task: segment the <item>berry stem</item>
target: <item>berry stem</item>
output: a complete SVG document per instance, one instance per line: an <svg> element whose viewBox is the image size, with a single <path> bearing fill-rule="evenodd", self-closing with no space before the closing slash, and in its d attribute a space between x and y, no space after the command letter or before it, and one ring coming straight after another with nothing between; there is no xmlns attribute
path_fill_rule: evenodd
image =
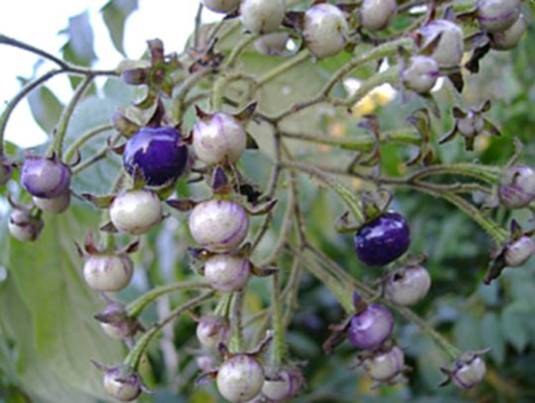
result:
<svg viewBox="0 0 535 403"><path fill-rule="evenodd" d="M472 177L491 184L495 184L498 182L500 174L500 169L496 167L467 163L458 163L456 164L432 165L421 169L410 175L407 179L409 181L415 181L433 175L449 174L466 176L468 177Z"/></svg>
<svg viewBox="0 0 535 403"><path fill-rule="evenodd" d="M103 124L105 125L98 126L90 130L78 137L76 139L69 147L66 151L64 159L65 163L69 164L75 156L79 151L81 147L98 135L113 130L113 125L109 124Z"/></svg>
<svg viewBox="0 0 535 403"><path fill-rule="evenodd" d="M279 273L275 273L272 277L272 292L271 296L272 300L271 303L272 313L271 315L273 331L273 339L272 362L275 367L279 367L284 361L286 357L287 351L285 340L285 327L282 315L282 300L280 290L280 280Z"/></svg>
<svg viewBox="0 0 535 403"><path fill-rule="evenodd" d="M245 49L248 46L258 38L258 36L249 34L243 37L234 47L228 57L224 62L222 66L223 69L228 70L232 68L240 55Z"/></svg>
<svg viewBox="0 0 535 403"><path fill-rule="evenodd" d="M294 67L310 59L311 55L309 50L306 49L301 51L297 54L285 62L277 66L273 69L261 76L257 80L257 86L260 87L265 84L274 79L278 76L285 73L290 70Z"/></svg>
<svg viewBox="0 0 535 403"><path fill-rule="evenodd" d="M244 345L242 323L242 314L243 300L245 292L244 290L241 290L232 294L232 301L230 318L231 330L231 334L230 343L229 347L231 352L236 353L243 351Z"/></svg>

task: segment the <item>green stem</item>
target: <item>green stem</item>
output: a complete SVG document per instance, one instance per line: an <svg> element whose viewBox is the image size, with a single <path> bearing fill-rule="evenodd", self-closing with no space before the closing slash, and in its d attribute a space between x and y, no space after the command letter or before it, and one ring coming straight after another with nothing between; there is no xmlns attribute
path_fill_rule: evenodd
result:
<svg viewBox="0 0 535 403"><path fill-rule="evenodd" d="M184 80L180 84L180 85L174 94L172 104L172 115L176 122L181 121L182 117L186 110L186 103L185 99L189 93L192 88L200 81L209 75L213 73L213 69L203 69L189 76Z"/></svg>
<svg viewBox="0 0 535 403"><path fill-rule="evenodd" d="M190 281L186 281L160 286L152 289L135 300L129 303L127 307L127 312L129 317L134 318L138 317L146 307L158 298L174 291L184 289L188 290L191 289L210 288L210 285L202 281L194 280Z"/></svg>
<svg viewBox="0 0 535 403"><path fill-rule="evenodd" d="M110 145L106 144L94 154L90 157L82 162L72 169L73 176L80 173L91 166L95 163L106 157L107 154L110 150L110 146L114 146L121 137L123 137L118 133L110 139Z"/></svg>
<svg viewBox="0 0 535 403"><path fill-rule="evenodd" d="M409 181L413 181L417 179L421 179L433 175L448 174L461 175L478 179L491 184L496 184L499 179L501 171L499 168L490 166L485 166L477 164L465 163L454 163L456 164L434 165L426 167L410 175L408 179Z"/></svg>
<svg viewBox="0 0 535 403"><path fill-rule="evenodd" d="M256 35L245 35L232 50L230 54L223 64L222 68L227 70L233 67L236 61L239 56L247 46L248 46L259 37Z"/></svg>
<svg viewBox="0 0 535 403"><path fill-rule="evenodd" d="M231 335L229 348L231 352L236 353L242 352L244 347L243 333L242 324L242 314L243 300L245 292L244 289L233 293L231 314L230 318L231 330Z"/></svg>
<svg viewBox="0 0 535 403"><path fill-rule="evenodd" d="M273 365L277 368L284 362L287 352L287 347L285 341L285 328L282 313L282 304L280 290L280 278L278 273L275 273L272 277L272 301L271 299L272 313L273 340L272 361Z"/></svg>
<svg viewBox="0 0 535 403"><path fill-rule="evenodd" d="M89 141L100 134L113 130L113 125L109 124L106 124L99 126L92 129L83 134L74 141L66 151L64 160L67 164L72 161L72 160L81 147Z"/></svg>
<svg viewBox="0 0 535 403"><path fill-rule="evenodd" d="M279 65L273 69L258 78L257 83L258 87L263 85L296 66L306 61L311 57L311 53L306 49L300 52L285 62Z"/></svg>

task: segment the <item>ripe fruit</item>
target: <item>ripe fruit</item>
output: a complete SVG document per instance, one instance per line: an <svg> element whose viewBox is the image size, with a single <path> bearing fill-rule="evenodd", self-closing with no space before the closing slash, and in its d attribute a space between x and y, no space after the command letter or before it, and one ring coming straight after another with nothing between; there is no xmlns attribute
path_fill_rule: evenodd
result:
<svg viewBox="0 0 535 403"><path fill-rule="evenodd" d="M136 171L142 176L148 186L161 186L173 182L184 172L188 158L188 151L186 146L181 143L181 135L177 129L170 127L160 127L156 128L146 127L140 130L132 137L127 141L123 156L123 163L126 171L131 175L135 175Z"/></svg>
<svg viewBox="0 0 535 403"><path fill-rule="evenodd" d="M204 120L200 120L193 126L193 148L197 157L202 161L208 164L233 163L239 159L245 149L247 141L246 133L243 127L239 121L231 115L224 113L215 113Z"/></svg>
<svg viewBox="0 0 535 403"><path fill-rule="evenodd" d="M125 368L119 367L106 370L103 379L104 390L117 400L127 402L135 400L141 393L141 381L138 374Z"/></svg>
<svg viewBox="0 0 535 403"><path fill-rule="evenodd" d="M482 29L492 33L501 32L511 27L519 17L520 13L521 0L479 0L477 4L477 18Z"/></svg>
<svg viewBox="0 0 535 403"><path fill-rule="evenodd" d="M454 370L452 372L451 377L454 383L459 387L465 389L469 389L480 383L483 379L486 373L486 366L484 361L477 355L470 355L472 356L465 358L467 359L462 358L456 362Z"/></svg>
<svg viewBox="0 0 535 403"><path fill-rule="evenodd" d="M70 171L68 167L59 161L52 159L37 157L30 157L25 160L22 168L21 177L21 183L26 190L33 196L41 198L55 198L60 196L67 191L70 185Z"/></svg>
<svg viewBox="0 0 535 403"><path fill-rule="evenodd" d="M198 322L196 330L196 335L201 345L209 349L216 350L221 342L225 343L229 335L229 326L225 319L217 316L203 316Z"/></svg>
<svg viewBox="0 0 535 403"><path fill-rule="evenodd" d="M32 199L34 204L39 208L44 211L56 214L60 214L67 210L70 204L71 195L69 190L58 197L52 198L39 198L34 196Z"/></svg>
<svg viewBox="0 0 535 403"><path fill-rule="evenodd" d="M205 264L204 269L204 276L208 283L215 289L226 292L236 291L241 289L246 283L249 277L250 271L250 263L248 259L241 257L224 254L212 256Z"/></svg>
<svg viewBox="0 0 535 403"><path fill-rule="evenodd" d="M279 28L284 18L286 10L286 0L242 0L240 8L241 17L241 21L245 29L254 34L263 34L272 32Z"/></svg>
<svg viewBox="0 0 535 403"><path fill-rule="evenodd" d="M226 252L231 250L240 245L247 235L249 224L249 219L247 213L243 207L237 203L226 200L212 200L198 204L192 211L189 218L189 228L192 236L197 243L208 250L214 252Z"/></svg>
<svg viewBox="0 0 535 403"><path fill-rule="evenodd" d="M491 38L491 47L496 50L509 50L515 48L518 44L527 30L527 23L525 19L524 15L521 14L514 24L506 30L499 32L493 33L490 38Z"/></svg>
<svg viewBox="0 0 535 403"><path fill-rule="evenodd" d="M29 210L19 209L14 209L9 217L8 228L11 236L22 242L31 242L36 240L44 227L43 221L39 218L32 216Z"/></svg>
<svg viewBox="0 0 535 403"><path fill-rule="evenodd" d="M379 382L387 382L393 380L397 375L401 373L405 366L404 359L404 353L399 347L395 346L390 349L391 350L378 352L372 357L365 360L364 365L365 369L372 379Z"/></svg>
<svg viewBox="0 0 535 403"><path fill-rule="evenodd" d="M214 12L219 13L229 14L238 9L239 3L240 5L240 0L203 0L203 5L210 10Z"/></svg>
<svg viewBox="0 0 535 403"><path fill-rule="evenodd" d="M511 267L515 267L523 265L535 252L535 242L530 236L523 235L518 239L510 243L505 249L504 254L505 262L506 266Z"/></svg>
<svg viewBox="0 0 535 403"><path fill-rule="evenodd" d="M373 350L381 346L383 342L389 338L392 332L394 324L394 320L390 311L382 305L376 304L372 304L367 306L364 310L354 315L351 320L347 332L347 336L351 344L357 348L367 350Z"/></svg>
<svg viewBox="0 0 535 403"><path fill-rule="evenodd" d="M433 58L424 56L412 56L407 67L402 71L401 78L404 85L409 89L418 93L423 94L428 93L434 86L440 74L438 65Z"/></svg>
<svg viewBox="0 0 535 403"><path fill-rule="evenodd" d="M128 191L117 196L113 201L110 207L110 219L114 226L120 231L128 233L132 235L140 235L147 232L153 226L159 223L162 218L162 209L160 201L156 194L147 190L135 190Z"/></svg>
<svg viewBox="0 0 535 403"><path fill-rule="evenodd" d="M339 8L333 5L325 3L326 4L318 4L308 9L305 14L303 34L307 45L310 51L318 58L322 58L334 55L343 50L346 45L349 34L349 28L345 16Z"/></svg>
<svg viewBox="0 0 535 403"><path fill-rule="evenodd" d="M364 0L359 10L360 16L360 22L363 27L371 31L381 30L387 27L397 10L397 5L396 0Z"/></svg>
<svg viewBox="0 0 535 403"><path fill-rule="evenodd" d="M383 266L395 260L406 252L410 244L410 229L404 217L395 212L387 212L370 222L361 227L355 236L354 240L355 248L358 258L364 263L370 266Z"/></svg>
<svg viewBox="0 0 535 403"><path fill-rule="evenodd" d="M284 32L276 32L264 35L255 41L254 45L256 50L260 53L264 55L272 56L279 55L283 54L286 50L286 46L288 42L289 38L288 33Z"/></svg>
<svg viewBox="0 0 535 403"><path fill-rule="evenodd" d="M244 402L252 399L260 393L264 382L264 371L262 367L254 357L244 354L240 354L226 360L221 366L217 375L217 386L219 391L224 398L232 402Z"/></svg>
<svg viewBox="0 0 535 403"><path fill-rule="evenodd" d="M449 68L458 66L462 59L464 51L464 42L463 31L455 24L447 20L433 20L418 31L422 38L422 47L427 47L440 33L442 35L431 56L437 61L439 67Z"/></svg>
<svg viewBox="0 0 535 403"><path fill-rule="evenodd" d="M386 296L393 302L398 305L407 306L415 304L424 298L427 294L431 285L431 279L427 270L421 266L410 266L396 271L391 274L386 281L385 290Z"/></svg>
<svg viewBox="0 0 535 403"><path fill-rule="evenodd" d="M303 384L303 374L297 369L292 369L288 370L283 370L277 373L276 379L265 379L262 389L262 394L271 401L279 402L290 401L293 397L297 395Z"/></svg>
<svg viewBox="0 0 535 403"><path fill-rule="evenodd" d="M107 254L95 254L88 257L84 265L83 271L85 280L92 289L98 291L109 292L120 291L128 285L133 275L133 264L131 260L128 256L123 254L119 255Z"/></svg>
<svg viewBox="0 0 535 403"><path fill-rule="evenodd" d="M535 172L531 167L522 165L516 165L508 168L503 174L498 192L500 200L506 207L513 209L527 207L531 202L535 200Z"/></svg>

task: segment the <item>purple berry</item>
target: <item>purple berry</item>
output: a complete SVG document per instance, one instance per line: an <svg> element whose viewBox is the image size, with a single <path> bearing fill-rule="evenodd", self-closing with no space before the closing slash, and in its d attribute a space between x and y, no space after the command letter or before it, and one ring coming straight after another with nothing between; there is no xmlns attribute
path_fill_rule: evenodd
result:
<svg viewBox="0 0 535 403"><path fill-rule="evenodd" d="M161 186L175 181L184 171L186 167L188 159L188 151L186 146L181 143L181 136L179 131L171 127L165 127L153 128L145 127L138 131L133 137L129 139L124 150L123 159L124 166L127 172L133 176L137 170L142 176L148 186Z"/></svg>
<svg viewBox="0 0 535 403"><path fill-rule="evenodd" d="M521 4L521 0L479 0L477 4L477 17L481 28L489 32L494 33L504 31L511 27L517 20L520 14Z"/></svg>
<svg viewBox="0 0 535 403"><path fill-rule="evenodd" d="M431 56L435 59L439 66L446 68L457 67L460 63L462 59L464 51L464 40L463 31L455 24L447 20L433 20L418 31L423 38L422 47L427 47L440 33L442 35Z"/></svg>
<svg viewBox="0 0 535 403"><path fill-rule="evenodd" d="M531 167L519 165L521 166L513 166L507 169L503 174L499 189L499 197L501 202L507 207L513 209L527 207L531 202L535 200L535 172Z"/></svg>
<svg viewBox="0 0 535 403"><path fill-rule="evenodd" d="M262 389L262 394L271 401L278 402L292 401L290 400L297 395L303 385L304 381L303 375L300 370L296 368L279 371L273 379L265 379Z"/></svg>
<svg viewBox="0 0 535 403"><path fill-rule="evenodd" d="M506 266L511 267L517 267L523 265L535 252L535 241L530 237L525 235L512 242L506 246L504 254L505 262Z"/></svg>
<svg viewBox="0 0 535 403"><path fill-rule="evenodd" d="M214 289L225 292L236 291L242 289L247 282L250 274L250 263L248 259L241 257L224 254L216 255L207 260L204 267L204 276L207 281Z"/></svg>
<svg viewBox="0 0 535 403"><path fill-rule="evenodd" d="M59 214L65 212L68 208L70 204L71 195L70 191L67 191L58 197L52 198L39 198L34 196L32 199L35 206L44 211L55 214Z"/></svg>
<svg viewBox="0 0 535 403"><path fill-rule="evenodd" d="M142 390L140 376L136 373L123 367L117 367L106 370L103 379L103 386L107 393L117 400L127 402L135 400L140 395Z"/></svg>
<svg viewBox="0 0 535 403"><path fill-rule="evenodd" d="M88 257L84 265L83 271L85 280L91 289L98 291L107 292L120 291L129 284L133 274L133 264L131 260L128 256L123 254L119 255L108 254L95 254Z"/></svg>
<svg viewBox="0 0 535 403"><path fill-rule="evenodd" d="M440 74L439 68L437 63L433 58L425 56L413 56L409 61L407 67L402 71L401 78L403 83L407 88L420 94L426 94L434 87Z"/></svg>
<svg viewBox="0 0 535 403"><path fill-rule="evenodd" d="M467 354L466 357L463 357L456 362L454 370L452 372L451 377L455 385L463 389L471 389L482 381L486 373L486 366L484 360L479 357L479 356L471 354Z"/></svg>
<svg viewBox="0 0 535 403"><path fill-rule="evenodd" d="M364 366L367 372L372 379L379 382L389 382L402 372L405 366L404 355L403 351L399 347L395 346L387 351L380 351L364 361Z"/></svg>
<svg viewBox="0 0 535 403"><path fill-rule="evenodd" d="M240 354L228 359L221 365L217 375L217 386L219 391L223 397L231 402L245 402L254 398L260 393L264 382L264 371L262 367L254 357L244 354Z"/></svg>
<svg viewBox="0 0 535 403"><path fill-rule="evenodd" d="M44 226L43 221L39 218L32 216L29 210L19 209L14 209L9 217L8 228L11 236L22 242L33 242L38 238Z"/></svg>
<svg viewBox="0 0 535 403"><path fill-rule="evenodd" d="M360 21L363 27L371 31L381 30L387 27L397 11L397 4L396 0L364 0L359 10L360 14Z"/></svg>
<svg viewBox="0 0 535 403"><path fill-rule="evenodd" d="M370 304L363 311L354 315L351 320L347 333L348 340L354 347L365 350L374 350L379 347L391 336L394 324L394 318L390 311L384 306L377 304Z"/></svg>
<svg viewBox="0 0 535 403"><path fill-rule="evenodd" d="M337 7L327 3L314 5L305 12L303 33L308 49L318 58L323 58L334 55L342 51L346 46L349 35L349 27L343 12Z"/></svg>
<svg viewBox="0 0 535 403"><path fill-rule="evenodd" d="M22 168L21 177L21 182L24 188L33 196L40 198L55 198L60 196L69 189L71 176L69 168L58 160L38 157L30 157L25 160Z"/></svg>
<svg viewBox="0 0 535 403"><path fill-rule="evenodd" d="M120 231L133 235L140 235L148 232L150 228L162 221L162 209L160 201L157 195L153 192L146 190L133 190L118 195L113 201L110 207L110 219L114 226Z"/></svg>
<svg viewBox="0 0 535 403"><path fill-rule="evenodd" d="M406 221L403 216L395 212L387 212L370 222L361 227L355 236L354 240L355 248L358 258L364 263L370 266L383 266L395 260L406 252L410 244L410 230Z"/></svg>
<svg viewBox="0 0 535 403"><path fill-rule="evenodd" d="M191 234L195 241L203 247L213 252L227 252L239 246L247 236L249 224L249 219L247 213L243 207L237 203L226 200L211 200L197 205L190 214L189 221L189 227Z"/></svg>
<svg viewBox="0 0 535 403"><path fill-rule="evenodd" d="M104 332L110 337L117 340L121 340L129 338L135 335L136 332L142 328L138 321L134 318L129 317L125 307L121 304L114 302L110 302L105 309L95 316Z"/></svg>
<svg viewBox="0 0 535 403"><path fill-rule="evenodd" d="M208 349L216 350L221 342L226 343L230 330L227 321L223 318L215 316L203 316L197 324L196 333L197 338L202 346Z"/></svg>
<svg viewBox="0 0 535 403"><path fill-rule="evenodd" d="M527 30L527 23L524 15L520 15L516 22L509 28L505 31L493 33L490 37L491 41L491 47L496 50L509 50L515 48L523 37Z"/></svg>
<svg viewBox="0 0 535 403"><path fill-rule="evenodd" d="M423 299L427 294L431 285L431 279L427 270L421 266L408 266L408 267L397 270L390 275L389 276L386 282L385 289L386 296L393 302L398 305L405 306L413 305Z"/></svg>

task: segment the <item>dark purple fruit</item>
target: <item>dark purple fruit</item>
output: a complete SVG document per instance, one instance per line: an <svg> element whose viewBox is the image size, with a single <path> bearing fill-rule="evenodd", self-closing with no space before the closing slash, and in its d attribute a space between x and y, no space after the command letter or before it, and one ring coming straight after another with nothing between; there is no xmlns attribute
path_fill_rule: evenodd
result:
<svg viewBox="0 0 535 403"><path fill-rule="evenodd" d="M374 350L381 346L392 334L394 323L394 319L392 313L384 306L377 304L372 304L367 306L364 310L354 315L351 320L347 333L347 337L349 341L354 347L365 350Z"/></svg>

